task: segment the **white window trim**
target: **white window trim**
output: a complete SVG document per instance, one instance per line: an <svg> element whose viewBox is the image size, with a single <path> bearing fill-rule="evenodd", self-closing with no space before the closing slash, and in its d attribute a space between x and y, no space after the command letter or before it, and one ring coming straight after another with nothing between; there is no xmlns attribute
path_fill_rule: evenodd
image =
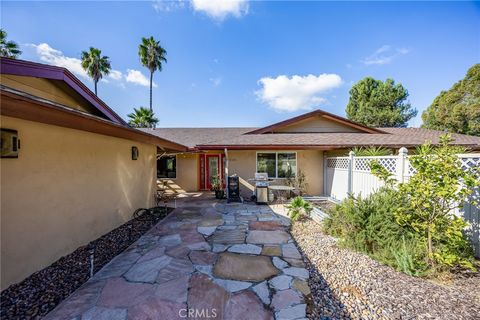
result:
<svg viewBox="0 0 480 320"><path fill-rule="evenodd" d="M286 153L295 154L296 165L295 170L295 177L297 177L298 169L298 156L297 151L290 151L287 150L283 151L257 151L255 160L256 164L256 168L255 172L258 173L258 154L260 153L275 154L275 177L270 177L270 176L267 178L276 179L285 179L287 178L278 177L278 154L281 153Z"/></svg>
<svg viewBox="0 0 480 320"><path fill-rule="evenodd" d="M157 177L157 180L176 180L178 177L177 170L178 166L178 159L177 154L171 155L167 155L169 154L163 156L166 157L170 157L174 156L175 158L175 178L171 178L165 177L161 178ZM162 158L157 159L158 160Z"/></svg>

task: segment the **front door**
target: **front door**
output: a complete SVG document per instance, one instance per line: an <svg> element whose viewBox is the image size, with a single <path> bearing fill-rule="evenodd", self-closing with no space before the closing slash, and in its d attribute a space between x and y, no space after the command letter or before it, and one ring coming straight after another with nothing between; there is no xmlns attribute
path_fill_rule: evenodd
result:
<svg viewBox="0 0 480 320"><path fill-rule="evenodd" d="M211 189L213 179L219 176L221 173L220 156L218 155L206 155L206 181L207 189Z"/></svg>

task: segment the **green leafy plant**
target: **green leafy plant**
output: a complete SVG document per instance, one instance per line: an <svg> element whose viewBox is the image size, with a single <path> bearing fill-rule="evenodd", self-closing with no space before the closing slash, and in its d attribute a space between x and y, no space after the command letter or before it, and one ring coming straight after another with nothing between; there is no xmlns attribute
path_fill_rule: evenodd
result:
<svg viewBox="0 0 480 320"><path fill-rule="evenodd" d="M295 221L306 215L308 217L313 209L313 208L311 204L300 196L297 196L291 200L290 204L285 206L288 210L288 215L291 217L292 221Z"/></svg>
<svg viewBox="0 0 480 320"><path fill-rule="evenodd" d="M366 197L359 196L355 197L351 196L335 207L323 224L324 230L328 233L339 238L341 245L367 254L378 261L394 267L403 272L414 276L423 275L426 269L422 250L423 244L420 239L413 232L397 223L394 214L397 207L402 205L401 199L397 198L394 189L385 187Z"/></svg>
<svg viewBox="0 0 480 320"><path fill-rule="evenodd" d="M220 175L216 175L211 178L211 191L218 191L222 190L222 180Z"/></svg>
<svg viewBox="0 0 480 320"><path fill-rule="evenodd" d="M396 195L404 203L395 210L395 217L398 224L410 229L423 240L426 260L432 271L443 271L458 267L473 269L473 252L463 232L467 224L463 218L454 214L455 209L460 209L464 201L480 183L478 172L463 170L457 154L465 151L461 148L450 146L451 136L447 134L440 137L439 146L435 147L428 143L423 145L417 149L416 155L410 157L410 162L416 173L405 183L397 183L378 165L372 164L372 172L396 190Z"/></svg>
<svg viewBox="0 0 480 320"><path fill-rule="evenodd" d="M363 157L364 156L385 156L392 155L392 151L393 150L382 147L375 147L371 146L373 147L355 147L350 150L354 152L355 156Z"/></svg>

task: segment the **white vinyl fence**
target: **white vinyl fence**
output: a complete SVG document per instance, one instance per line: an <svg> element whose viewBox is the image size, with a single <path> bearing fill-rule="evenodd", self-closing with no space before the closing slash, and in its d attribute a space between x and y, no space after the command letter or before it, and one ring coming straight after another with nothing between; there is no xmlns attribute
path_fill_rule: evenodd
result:
<svg viewBox="0 0 480 320"><path fill-rule="evenodd" d="M406 148L400 148L398 156L355 157L352 151L348 157L327 157L324 162L324 186L326 195L337 200L343 200L350 194L357 196L359 195L366 196L380 188L384 183L372 174L370 170L369 164L372 160L376 160L401 182L408 181L409 177L414 173L414 169L409 164ZM467 232L475 248L475 253L476 257L480 257L480 207L472 204L467 200L459 213L469 222L470 226ZM460 154L458 155L464 169L469 170L476 167L480 167L480 153L473 153L471 154ZM475 190L475 193L470 197L480 200L480 190Z"/></svg>

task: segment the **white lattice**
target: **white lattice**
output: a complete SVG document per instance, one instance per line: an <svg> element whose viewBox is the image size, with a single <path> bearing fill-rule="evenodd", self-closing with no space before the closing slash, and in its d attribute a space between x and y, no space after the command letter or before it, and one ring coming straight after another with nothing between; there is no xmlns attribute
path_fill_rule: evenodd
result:
<svg viewBox="0 0 480 320"><path fill-rule="evenodd" d="M327 158L327 167L329 168L344 169L348 169L349 162L349 158L341 157L336 157L334 158Z"/></svg>
<svg viewBox="0 0 480 320"><path fill-rule="evenodd" d="M363 157L357 157L354 161L354 170L368 172L370 172L370 165L371 161L375 160L381 165L389 172L394 174L396 171L397 162L397 158Z"/></svg>
<svg viewBox="0 0 480 320"><path fill-rule="evenodd" d="M480 170L477 168L480 168L480 157L466 157L460 156L461 166L462 164L462 169L467 170L473 170L471 169Z"/></svg>
<svg viewBox="0 0 480 320"><path fill-rule="evenodd" d="M371 159L363 158L356 158L354 162L354 170L359 171L371 172L370 171L370 166L369 166L372 160Z"/></svg>

